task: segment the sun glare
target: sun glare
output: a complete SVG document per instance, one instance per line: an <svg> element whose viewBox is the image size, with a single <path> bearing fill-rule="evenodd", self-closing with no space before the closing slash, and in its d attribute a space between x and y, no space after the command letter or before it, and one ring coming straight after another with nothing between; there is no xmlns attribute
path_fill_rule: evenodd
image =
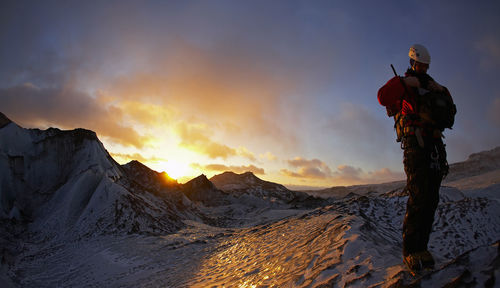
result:
<svg viewBox="0 0 500 288"><path fill-rule="evenodd" d="M170 177L174 179L178 179L184 176L186 176L189 171L189 167L187 164L175 161L176 160L170 160L166 162L162 162L158 164L159 170L166 172Z"/></svg>

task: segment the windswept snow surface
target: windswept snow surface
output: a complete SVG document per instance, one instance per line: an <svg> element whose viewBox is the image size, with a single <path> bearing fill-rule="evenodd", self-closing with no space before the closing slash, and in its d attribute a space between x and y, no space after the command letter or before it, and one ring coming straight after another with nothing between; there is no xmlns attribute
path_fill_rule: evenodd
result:
<svg viewBox="0 0 500 288"><path fill-rule="evenodd" d="M347 187L350 193L325 200L305 197L303 193L290 191L280 185L263 181L251 174L222 174L215 178L213 184L202 175L187 185L161 182L161 175L138 163L121 166L114 162L92 131L28 130L3 120L6 125L0 128L0 287L402 287L416 285L423 287L461 286L474 287L499 287L500 274L500 205L496 163L489 161L479 171L466 169L474 165L461 165L442 189L429 247L437 262L437 270L421 277L412 277L401 263L401 231L407 198L401 183ZM471 158L476 165L481 165L481 157L492 159L486 151ZM309 204L300 206L301 200Z"/></svg>
<svg viewBox="0 0 500 288"><path fill-rule="evenodd" d="M196 221L186 221L186 227L175 233L158 236L136 235L101 236L82 241L74 241L67 243L26 244L11 272L22 286L33 287L75 286L126 287L323 287L363 287L374 286L387 287L417 283L452 283L458 277L467 276L463 283L474 282L479 287L491 280L499 268L498 244L493 244L500 237L499 202L483 199L465 199L441 203L438 210L435 231L431 237L431 251L436 257L437 265L446 267L422 279L415 279L409 276L401 263L401 222L405 209L406 197L381 197L377 198L361 197L310 211L303 211L284 219L248 228L223 228L206 225Z"/></svg>

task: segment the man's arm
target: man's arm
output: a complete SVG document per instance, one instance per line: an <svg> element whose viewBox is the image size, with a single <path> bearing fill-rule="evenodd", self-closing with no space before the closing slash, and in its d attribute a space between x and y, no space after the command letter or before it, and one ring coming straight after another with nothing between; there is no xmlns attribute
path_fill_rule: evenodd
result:
<svg viewBox="0 0 500 288"><path fill-rule="evenodd" d="M389 80L386 84L379 89L378 94L378 100L380 104L387 107L392 108L400 107L401 103L405 90L398 77L394 77Z"/></svg>

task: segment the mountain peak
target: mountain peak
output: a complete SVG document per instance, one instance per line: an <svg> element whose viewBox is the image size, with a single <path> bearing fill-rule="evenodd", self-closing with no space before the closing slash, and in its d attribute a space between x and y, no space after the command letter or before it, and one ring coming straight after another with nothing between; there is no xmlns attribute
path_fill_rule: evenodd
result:
<svg viewBox="0 0 500 288"><path fill-rule="evenodd" d="M212 182L203 174L201 174L201 175L191 180L184 184L184 186L194 188L208 188L212 189L215 188Z"/></svg>
<svg viewBox="0 0 500 288"><path fill-rule="evenodd" d="M264 181L259 178L252 172L248 171L240 174L235 173L231 171L227 171L220 174L213 176L210 180L210 181L215 182L229 182L234 183L247 182Z"/></svg>
<svg viewBox="0 0 500 288"><path fill-rule="evenodd" d="M217 205L221 205L226 203L225 196L223 192L217 189L217 187L203 174L199 176L182 185L182 191L190 200L195 201L200 201L209 206Z"/></svg>
<svg viewBox="0 0 500 288"><path fill-rule="evenodd" d="M150 183L151 185L155 185L155 183L161 183L164 185L178 185L177 180L172 178L165 172L160 173L153 170L148 167L142 163L136 160L133 160L122 166L132 178L140 179L144 183Z"/></svg>
<svg viewBox="0 0 500 288"><path fill-rule="evenodd" d="M220 174L217 175L230 175L234 176L247 175L251 175L255 176L255 174L253 172L249 171L244 172L239 174L232 171L226 171Z"/></svg>
<svg viewBox="0 0 500 288"><path fill-rule="evenodd" d="M245 172L239 175L243 175L249 177L247 176L252 176L256 178L259 178L257 177L256 176L253 172L249 171L248 171L246 172Z"/></svg>
<svg viewBox="0 0 500 288"><path fill-rule="evenodd" d="M218 175L232 176L239 175L232 171L226 171Z"/></svg>
<svg viewBox="0 0 500 288"><path fill-rule="evenodd" d="M0 129L9 124L13 122L5 115L1 112L0 113Z"/></svg>
<svg viewBox="0 0 500 288"><path fill-rule="evenodd" d="M294 194L281 184L270 182L260 179L251 172L246 172L241 174L237 174L232 172L225 172L221 174L213 176L210 180L217 188L223 191L232 193L237 195L243 193L256 193L262 196L262 192L268 196L279 198L285 198L289 200L294 197Z"/></svg>
<svg viewBox="0 0 500 288"><path fill-rule="evenodd" d="M128 168L139 169L148 171L152 170L150 169L146 166L140 162L136 160L131 160L131 161L121 166Z"/></svg>

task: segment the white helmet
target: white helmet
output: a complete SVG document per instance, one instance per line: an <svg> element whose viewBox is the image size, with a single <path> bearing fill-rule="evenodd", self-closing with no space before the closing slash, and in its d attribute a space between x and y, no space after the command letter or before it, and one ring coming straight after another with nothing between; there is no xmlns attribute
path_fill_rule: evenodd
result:
<svg viewBox="0 0 500 288"><path fill-rule="evenodd" d="M430 64L431 58L429 53L427 49L422 45L418 44L415 44L410 47L409 54L408 54L410 58L418 62L426 64Z"/></svg>

